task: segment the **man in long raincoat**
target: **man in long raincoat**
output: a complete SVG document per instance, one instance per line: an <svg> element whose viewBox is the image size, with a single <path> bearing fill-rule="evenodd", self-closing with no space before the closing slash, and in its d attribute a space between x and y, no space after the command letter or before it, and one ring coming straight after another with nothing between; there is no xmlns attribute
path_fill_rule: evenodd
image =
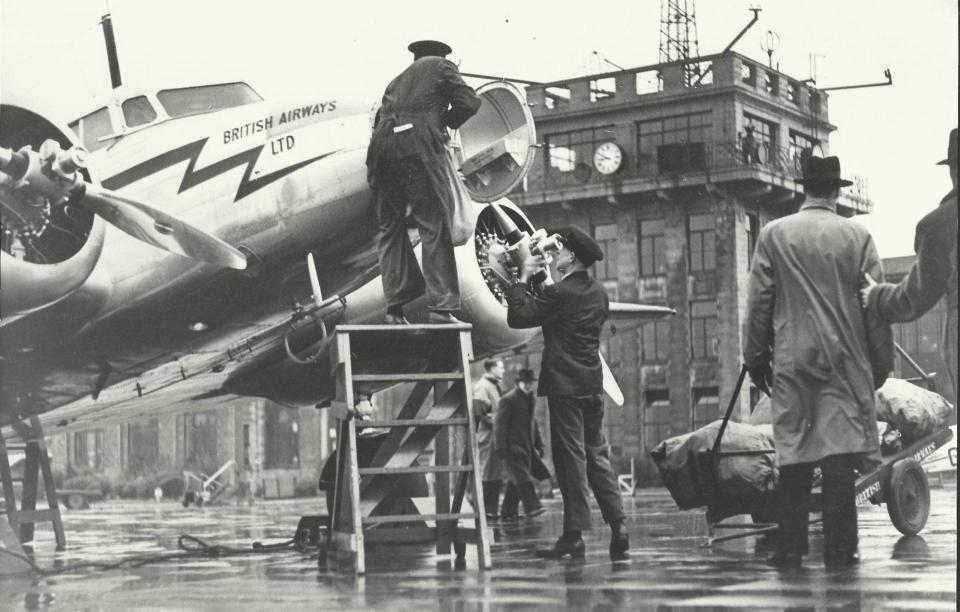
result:
<svg viewBox="0 0 960 612"><path fill-rule="evenodd" d="M771 394L775 443L780 466L777 552L767 562L775 567L798 567L807 551L808 503L814 466L819 464L823 477L824 562L832 568L857 564L857 513L854 490L855 471L880 458L874 394L894 365L891 328L861 309L858 291L865 272L876 278L883 274L875 246L866 228L836 214L840 186L852 184L840 178L839 159L812 156L803 179L807 198L797 213L771 222L760 231L752 264L745 329L744 361L757 388Z"/></svg>
<svg viewBox="0 0 960 612"><path fill-rule="evenodd" d="M452 51L448 45L435 41L416 41L407 48L414 53L414 62L391 82L385 90L367 154L368 182L375 195L380 236L379 257L387 309L386 323L406 324L402 307L425 292L430 323L455 323L454 313L461 307L454 246L467 242L473 229L456 226L454 221L465 217L456 214L457 208L473 206L453 162L447 128L457 129L480 109L481 102L474 90L464 82L456 66L444 57ZM419 268L406 231L408 217L419 228L422 251L423 273Z"/></svg>

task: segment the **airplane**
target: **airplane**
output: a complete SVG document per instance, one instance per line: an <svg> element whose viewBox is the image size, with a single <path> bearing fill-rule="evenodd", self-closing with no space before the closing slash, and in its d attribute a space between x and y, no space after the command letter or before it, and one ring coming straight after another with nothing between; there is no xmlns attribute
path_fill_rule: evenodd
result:
<svg viewBox="0 0 960 612"><path fill-rule="evenodd" d="M184 406L217 405L241 396L265 397L288 406L323 405L335 397L326 348L335 325L382 321L385 307L377 260L375 215L366 179L365 154L378 104L352 99L351 83L343 83L306 98L266 101L244 80L178 87L133 90L119 85L119 67L110 103L64 126L26 93L5 87L0 95L0 272L0 427L6 427L38 414L48 434L88 427L93 422L150 415ZM536 231L525 214L505 197L520 183L533 162L536 147L535 126L521 91L507 81L493 81L476 89L484 102L479 112L453 136L467 188L475 202L476 239L456 249L462 304L461 318L473 325L474 356L480 358L534 343L536 330L513 330L507 325L501 278L490 254L505 246L504 216L528 236ZM665 307L612 303L610 321L621 329L673 313ZM605 389L622 403L622 394L605 366ZM421 300L406 308L414 321L424 308Z"/></svg>

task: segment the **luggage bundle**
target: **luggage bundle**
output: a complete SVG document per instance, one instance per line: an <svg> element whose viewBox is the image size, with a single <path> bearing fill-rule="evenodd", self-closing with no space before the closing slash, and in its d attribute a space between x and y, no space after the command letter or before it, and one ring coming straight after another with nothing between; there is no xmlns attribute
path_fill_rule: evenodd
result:
<svg viewBox="0 0 960 612"><path fill-rule="evenodd" d="M908 444L924 436L946 427L955 408L942 396L901 379L889 378L876 393L877 420L886 422L900 432L904 444Z"/></svg>

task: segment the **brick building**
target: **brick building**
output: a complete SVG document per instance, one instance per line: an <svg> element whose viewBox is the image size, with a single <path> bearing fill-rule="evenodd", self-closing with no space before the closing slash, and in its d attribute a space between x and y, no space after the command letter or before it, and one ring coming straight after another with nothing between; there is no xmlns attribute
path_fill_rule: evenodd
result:
<svg viewBox="0 0 960 612"><path fill-rule="evenodd" d="M810 154L829 155L829 134L836 128L829 122L827 96L809 85L738 54L732 53L699 58L700 81L685 87L681 62L675 62L526 87L542 149L520 192L510 195L539 228L574 223L592 232L607 256L595 266L594 275L604 284L611 299L666 305L676 309L676 317L605 338L603 351L622 386L626 400L622 408L608 404L606 427L617 471L629 471L629 458L636 458L640 483L658 482L647 453L664 438L694 429L717 418L732 392L739 372L741 337L752 248L760 228L770 220L795 211L802 200L801 161ZM863 181L858 180L842 192L840 213L849 216L872 210ZM756 392L744 390L739 408L748 411ZM539 354L525 357L536 368ZM849 162L843 173L851 177Z"/></svg>
<svg viewBox="0 0 960 612"><path fill-rule="evenodd" d="M290 409L262 399L237 399L217 408L202 410L185 409L157 416L110 423L81 431L53 435L48 438L52 467L66 475L89 472L100 474L117 483L144 475L167 478L179 476L185 469L210 475L231 459L235 465L226 471L222 481L232 484L243 478L256 481L257 491L268 497L292 497L296 488L316 486L322 458L329 452L330 440L325 434L327 411L313 408Z"/></svg>

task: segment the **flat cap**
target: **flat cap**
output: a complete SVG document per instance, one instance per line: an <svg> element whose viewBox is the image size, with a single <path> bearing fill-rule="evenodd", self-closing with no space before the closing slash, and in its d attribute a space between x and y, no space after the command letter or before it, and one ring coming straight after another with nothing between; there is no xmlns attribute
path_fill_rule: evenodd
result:
<svg viewBox="0 0 960 612"><path fill-rule="evenodd" d="M517 376L517 381L532 382L536 380L535 372L531 369L520 369Z"/></svg>
<svg viewBox="0 0 960 612"><path fill-rule="evenodd" d="M445 43L434 40L419 40L408 44L408 50L413 53L416 58L427 56L435 56L444 57L452 52L451 47Z"/></svg>
<svg viewBox="0 0 960 612"><path fill-rule="evenodd" d="M557 233L562 238L564 245L572 251L578 260L586 266L591 266L594 262L603 260L604 256L603 252L598 243L586 232L578 226L572 225L556 229L553 233Z"/></svg>

